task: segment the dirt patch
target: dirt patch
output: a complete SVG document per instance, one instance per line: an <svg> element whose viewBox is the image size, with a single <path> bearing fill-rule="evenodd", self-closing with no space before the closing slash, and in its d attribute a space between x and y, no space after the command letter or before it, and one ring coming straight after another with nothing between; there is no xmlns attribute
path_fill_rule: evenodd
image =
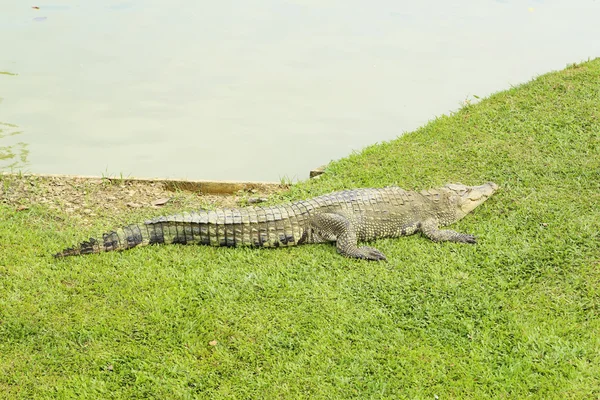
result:
<svg viewBox="0 0 600 400"><path fill-rule="evenodd" d="M86 222L97 216L116 216L136 210L155 209L170 213L205 208L236 207L259 203L268 199L271 194L283 191L285 187L259 187L258 189L240 190L231 195L213 195L178 189L173 189L173 185L158 181L128 181L105 179L95 179L72 177L48 177L33 175L0 175L0 202L21 211L36 205L42 205L58 212L67 214L71 217Z"/></svg>

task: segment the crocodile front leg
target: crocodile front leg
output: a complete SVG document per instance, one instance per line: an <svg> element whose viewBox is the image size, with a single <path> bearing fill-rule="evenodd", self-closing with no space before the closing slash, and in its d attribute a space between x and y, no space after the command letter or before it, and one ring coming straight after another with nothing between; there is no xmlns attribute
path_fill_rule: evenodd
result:
<svg viewBox="0 0 600 400"><path fill-rule="evenodd" d="M336 247L339 253L345 256L350 257L377 261L386 260L385 255L375 248L364 246L358 247L356 228L350 220L341 214L329 213L324 213L313 216L309 223L314 235L319 238L328 241L336 241Z"/></svg>
<svg viewBox="0 0 600 400"><path fill-rule="evenodd" d="M472 244L476 243L476 239L473 235L461 233L451 230L440 230L437 222L433 220L429 220L421 224L421 232L427 237L433 241L437 242L448 241L455 242L468 243Z"/></svg>

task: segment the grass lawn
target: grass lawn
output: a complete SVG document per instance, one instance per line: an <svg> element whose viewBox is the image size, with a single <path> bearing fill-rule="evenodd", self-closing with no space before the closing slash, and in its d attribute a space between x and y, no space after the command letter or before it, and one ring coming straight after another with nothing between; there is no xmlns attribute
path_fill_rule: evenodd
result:
<svg viewBox="0 0 600 400"><path fill-rule="evenodd" d="M437 119L414 132L332 163L320 179L299 183L272 202L303 198L345 188L397 185L407 189L423 189L451 182L478 184L492 180L501 186L497 194L452 228L479 236L475 246L448 243L436 244L419 235L373 243L388 256L388 264L341 258L332 245L314 245L275 250L215 248L191 246L152 246L129 251L55 260L50 255L86 237L112 227L114 221L100 216L93 226L82 228L66 214L39 206L20 211L0 203L0 398L251 399L268 398L446 399L485 398L600 399L600 58L543 76ZM140 214L122 218L137 223Z"/></svg>

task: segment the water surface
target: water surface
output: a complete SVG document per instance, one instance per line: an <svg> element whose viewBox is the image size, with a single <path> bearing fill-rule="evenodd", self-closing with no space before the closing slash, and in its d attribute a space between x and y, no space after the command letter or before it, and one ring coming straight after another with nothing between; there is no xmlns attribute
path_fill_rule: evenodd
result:
<svg viewBox="0 0 600 400"><path fill-rule="evenodd" d="M13 156L0 161L0 168L12 167L39 173L51 173L204 179L277 180L281 178L305 179L309 170L376 142L389 140L414 129L438 115L457 109L464 100L486 95L526 81L542 73L600 55L600 1L587 0L501 1L482 0L401 2L388 0L373 2L358 1L274 0L206 2L142 0L94 2L44 1L34 4L4 0L0 8L0 70L18 75L0 74L0 155L8 149Z"/></svg>

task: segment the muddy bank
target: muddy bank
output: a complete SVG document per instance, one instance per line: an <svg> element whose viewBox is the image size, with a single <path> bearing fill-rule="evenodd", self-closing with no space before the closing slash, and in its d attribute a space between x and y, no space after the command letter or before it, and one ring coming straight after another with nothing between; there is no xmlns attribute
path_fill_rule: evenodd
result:
<svg viewBox="0 0 600 400"><path fill-rule="evenodd" d="M227 190L236 190L229 194L210 194L194 191L200 187L196 184L183 182L176 184L172 181L148 180L132 180L101 178L85 178L79 177L6 174L0 176L0 202L21 211L36 205L42 205L61 213L65 213L78 219L86 220L96 216L117 215L139 209L177 209L182 211L203 208L226 207L236 207L259 203L267 199L272 194L286 189L285 185L265 184L256 184L237 186L229 186Z"/></svg>

